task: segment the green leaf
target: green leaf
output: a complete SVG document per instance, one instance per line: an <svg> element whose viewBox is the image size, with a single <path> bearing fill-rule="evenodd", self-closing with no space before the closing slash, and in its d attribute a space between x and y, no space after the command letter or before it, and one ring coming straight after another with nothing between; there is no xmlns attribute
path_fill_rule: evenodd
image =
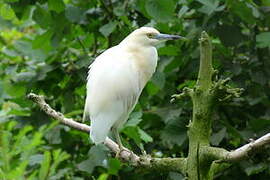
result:
<svg viewBox="0 0 270 180"><path fill-rule="evenodd" d="M107 179L109 175L110 174L106 174L104 173L100 175L97 180L107 180Z"/></svg>
<svg viewBox="0 0 270 180"><path fill-rule="evenodd" d="M221 130L216 133L215 133L212 135L210 141L211 139L211 144L215 145L213 146L218 146L225 136L226 134L226 128L222 128Z"/></svg>
<svg viewBox="0 0 270 180"><path fill-rule="evenodd" d="M52 32L51 31L47 31L43 33L44 34L38 35L36 36L32 43L32 47L35 49L39 48L42 49L49 51L51 46L50 44L50 40L52 35Z"/></svg>
<svg viewBox="0 0 270 180"><path fill-rule="evenodd" d="M30 116L31 114L29 109L24 109L20 108L18 109L14 109L10 110L7 114L9 115L24 116Z"/></svg>
<svg viewBox="0 0 270 180"><path fill-rule="evenodd" d="M42 80L46 78L48 72L52 71L54 68L53 66L45 64L46 63L40 63L40 64L36 66L36 71L37 75L36 79L38 80Z"/></svg>
<svg viewBox="0 0 270 180"><path fill-rule="evenodd" d="M19 72L21 73L17 73L12 79L16 82L29 82L34 80L34 78L37 74L34 72Z"/></svg>
<svg viewBox="0 0 270 180"><path fill-rule="evenodd" d="M146 86L146 91L147 89L148 94L152 96L157 94L159 92L160 88L157 86L151 81L149 82L148 82Z"/></svg>
<svg viewBox="0 0 270 180"><path fill-rule="evenodd" d="M125 127L132 126L137 126L142 120L142 112L140 111L138 112L132 112L130 116L129 115L129 120L128 120L126 124L125 122Z"/></svg>
<svg viewBox="0 0 270 180"><path fill-rule="evenodd" d="M10 3L18 2L20 0L4 0L5 2Z"/></svg>
<svg viewBox="0 0 270 180"><path fill-rule="evenodd" d="M179 18L182 18L183 16L189 9L185 4L184 6L182 6L178 14Z"/></svg>
<svg viewBox="0 0 270 180"><path fill-rule="evenodd" d="M0 103L1 105L4 101L3 99L4 97L4 82L0 81Z"/></svg>
<svg viewBox="0 0 270 180"><path fill-rule="evenodd" d="M36 22L36 23L40 25L40 27L45 29L49 27L50 27L52 19L50 13L45 8L41 6L37 6L33 14L33 18Z"/></svg>
<svg viewBox="0 0 270 180"><path fill-rule="evenodd" d="M72 172L72 169L70 168L66 168L62 169L62 168L58 170L57 173L55 173L52 177L51 175L50 180L55 180L66 179L64 178L70 175L70 172ZM79 178L74 177L73 179L76 180L83 180L85 179Z"/></svg>
<svg viewBox="0 0 270 180"><path fill-rule="evenodd" d="M39 61L43 61L45 60L47 56L44 52L45 51L43 51L39 49L33 49L32 44L30 41L26 40L17 40L14 44L15 49L19 51L21 54L27 58L30 58L32 60Z"/></svg>
<svg viewBox="0 0 270 180"><path fill-rule="evenodd" d="M43 160L44 155L42 154L36 154L31 156L30 155L29 161L29 165L34 166L32 165L40 164L44 161Z"/></svg>
<svg viewBox="0 0 270 180"><path fill-rule="evenodd" d="M174 107L170 107L168 108L160 108L155 110L155 113L159 116L161 117L164 122L165 123L167 124L168 123L172 120L174 120L178 118L181 113L181 109L179 109Z"/></svg>
<svg viewBox="0 0 270 180"><path fill-rule="evenodd" d="M63 0L48 0L48 4L49 10L52 10L57 12L58 13L62 12L65 8L65 4L64 4Z"/></svg>
<svg viewBox="0 0 270 180"><path fill-rule="evenodd" d="M11 170L7 176L7 179L18 179L22 177L23 175L24 177L24 173L28 164L28 162L27 161L23 161L18 164L20 165L18 165Z"/></svg>
<svg viewBox="0 0 270 180"><path fill-rule="evenodd" d="M167 45L169 46L165 46L163 47L158 49L159 55L175 56L179 55L180 54L180 50L179 47L178 47L171 45Z"/></svg>
<svg viewBox="0 0 270 180"><path fill-rule="evenodd" d="M78 169L78 170L90 173L92 173L93 170L95 166L94 166L93 162L90 158L86 160L81 162L77 165Z"/></svg>
<svg viewBox="0 0 270 180"><path fill-rule="evenodd" d="M89 158L87 160L83 161L77 165L79 170L82 171L87 172L91 174L94 169L96 166L100 166L107 167L107 153L105 153L105 151L104 146L100 145L98 145L91 147L91 148L88 154L89 154Z"/></svg>
<svg viewBox="0 0 270 180"><path fill-rule="evenodd" d="M138 131L138 127L137 126L133 127L128 126L130 127L126 127L123 129L123 133L129 137L129 138L133 139L138 146L140 146L141 140L141 139L140 135Z"/></svg>
<svg viewBox="0 0 270 180"><path fill-rule="evenodd" d="M184 87L193 88L194 88L194 87L196 83L196 81L194 80L187 80L183 82L184 83L179 84L177 88L178 90L182 90Z"/></svg>
<svg viewBox="0 0 270 180"><path fill-rule="evenodd" d="M90 67L89 66L91 63L93 59L93 57L89 57L88 55L84 55L80 57L79 57L77 62L76 60L76 64L78 68L86 67Z"/></svg>
<svg viewBox="0 0 270 180"><path fill-rule="evenodd" d="M60 134L61 128L58 126L55 127L50 130L50 131L45 134L45 137L47 141L51 144L61 144L62 142L62 140Z"/></svg>
<svg viewBox="0 0 270 180"><path fill-rule="evenodd" d="M239 26L235 25L227 25L223 24L225 25L217 26L215 32L218 36L223 44L226 46L235 46L242 42L247 38L242 34L241 29Z"/></svg>
<svg viewBox="0 0 270 180"><path fill-rule="evenodd" d="M167 22L171 20L174 16L175 5L176 5L173 0L157 0L159 1L153 0L147 0L146 4L145 5L146 10L149 15L158 22Z"/></svg>
<svg viewBox="0 0 270 180"><path fill-rule="evenodd" d="M39 180L44 180L48 179L49 172L51 160L51 153L49 151L45 151L44 156L39 172Z"/></svg>
<svg viewBox="0 0 270 180"><path fill-rule="evenodd" d="M266 119L254 118L256 119L251 119L249 123L250 123L250 127L256 132L259 132L265 130L266 132L268 128L269 130L270 124L270 120L268 118Z"/></svg>
<svg viewBox="0 0 270 180"><path fill-rule="evenodd" d="M147 143L152 142L153 142L153 138L144 131L142 129L138 128L138 131L140 135L140 137L143 141Z"/></svg>
<svg viewBox="0 0 270 180"><path fill-rule="evenodd" d="M170 172L169 175L168 179L166 180L185 180L186 179L182 174L174 172Z"/></svg>
<svg viewBox="0 0 270 180"><path fill-rule="evenodd" d="M112 21L114 22L109 22L109 23L104 25L101 27L100 27L99 31L106 37L110 35L115 29L117 25L117 21Z"/></svg>
<svg viewBox="0 0 270 180"><path fill-rule="evenodd" d="M268 79L266 77L264 72L260 71L256 72L254 72L251 79L253 80L251 81L258 83L262 85L266 84Z"/></svg>
<svg viewBox="0 0 270 180"><path fill-rule="evenodd" d="M245 171L248 176L260 173L261 172L269 167L267 164L263 163L258 163L260 164L254 164L253 166L253 164L246 168L245 167Z"/></svg>
<svg viewBox="0 0 270 180"><path fill-rule="evenodd" d="M198 11L202 12L208 15L209 15L216 11L220 11L224 9L226 7L224 6L217 7L219 6L219 1L217 0L196 0L199 2L203 4L203 8L202 6Z"/></svg>
<svg viewBox="0 0 270 180"><path fill-rule="evenodd" d="M183 62L182 59L174 58L169 58L167 61L169 62L168 65L165 66L164 71L166 73L167 73L174 70L175 69L181 67Z"/></svg>
<svg viewBox="0 0 270 180"><path fill-rule="evenodd" d="M109 161L109 168L108 173L113 175L117 175L119 170L121 169L121 162L117 159L111 158Z"/></svg>
<svg viewBox="0 0 270 180"><path fill-rule="evenodd" d="M16 51L12 49L4 48L4 50L3 48L1 52L8 56L13 57L19 56L18 52L16 52Z"/></svg>
<svg viewBox="0 0 270 180"><path fill-rule="evenodd" d="M13 10L9 4L4 4L6 3L0 5L0 17L1 15L4 19L8 20L11 20L16 17L16 16Z"/></svg>
<svg viewBox="0 0 270 180"><path fill-rule="evenodd" d="M13 97L20 97L25 95L26 91L26 86L25 88L24 84L20 84L16 83L17 84L13 84L10 82L4 82L4 91L9 95Z"/></svg>
<svg viewBox="0 0 270 180"><path fill-rule="evenodd" d="M187 138L187 128L186 126L187 122L183 119L178 117L180 113L179 114L179 109L178 112L171 111L167 111L167 115L168 113L170 116L170 118L169 118L165 121L166 125L161 134L161 138L164 144L170 148L171 148L175 145L179 145L180 146L184 143ZM173 113L174 115L174 116L172 115Z"/></svg>
<svg viewBox="0 0 270 180"><path fill-rule="evenodd" d="M270 6L270 1L268 0L262 0L262 4L265 6Z"/></svg>
<svg viewBox="0 0 270 180"><path fill-rule="evenodd" d="M164 87L165 83L165 74L163 72L157 71L156 71L153 76L151 80L159 89L162 89Z"/></svg>
<svg viewBox="0 0 270 180"><path fill-rule="evenodd" d="M87 47L91 47L94 43L95 39L94 41L95 38L93 33L90 33L86 35L81 39L84 46Z"/></svg>
<svg viewBox="0 0 270 180"><path fill-rule="evenodd" d="M270 47L270 32L263 32L257 35L256 36L256 40L257 46L261 48Z"/></svg>
<svg viewBox="0 0 270 180"><path fill-rule="evenodd" d="M125 16L126 12L125 11L125 7L123 6L117 6L113 8L113 13L117 16L121 16L119 17L124 16Z"/></svg>
<svg viewBox="0 0 270 180"><path fill-rule="evenodd" d="M253 15L252 9L247 6L248 3L244 2L246 1L238 1L232 0L228 0L227 3L228 3L227 7L230 8L231 11L238 16L244 21L249 24L255 24L256 22L256 20Z"/></svg>
<svg viewBox="0 0 270 180"><path fill-rule="evenodd" d="M135 6L136 10L143 14L144 16L150 19L151 18L146 11L145 6L145 4L148 2L145 0L136 0L135 2Z"/></svg>
<svg viewBox="0 0 270 180"><path fill-rule="evenodd" d="M85 19L85 15L83 10L80 8L69 4L66 9L65 14L66 17L70 22L75 23L79 23L83 20Z"/></svg>
<svg viewBox="0 0 270 180"><path fill-rule="evenodd" d="M53 160L54 160L52 165L51 166L50 170L50 174L55 174L56 172L56 170L60 163L64 161L70 157L70 155L65 152L61 151L61 149L56 149L58 150L54 150L53 153Z"/></svg>

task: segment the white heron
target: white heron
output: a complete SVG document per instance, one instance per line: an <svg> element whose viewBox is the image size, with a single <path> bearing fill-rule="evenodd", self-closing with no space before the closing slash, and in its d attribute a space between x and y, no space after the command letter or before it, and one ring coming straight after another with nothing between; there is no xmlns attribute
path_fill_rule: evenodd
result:
<svg viewBox="0 0 270 180"><path fill-rule="evenodd" d="M104 142L111 129L121 151L123 148L119 134L119 130L126 121L129 115L133 110L144 87L155 71L157 65L158 55L155 46L158 43L163 40L171 40L183 38L183 37L176 35L161 34L158 30L150 27L142 27L135 30L117 45L108 49L96 58L94 62L90 65L87 80L87 95L85 103L84 114L83 119L90 118L91 122L91 126L90 139L96 144Z"/></svg>

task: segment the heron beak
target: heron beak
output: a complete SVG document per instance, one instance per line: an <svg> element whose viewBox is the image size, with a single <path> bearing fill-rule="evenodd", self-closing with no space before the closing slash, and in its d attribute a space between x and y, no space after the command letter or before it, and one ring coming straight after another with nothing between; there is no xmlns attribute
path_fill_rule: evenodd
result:
<svg viewBox="0 0 270 180"><path fill-rule="evenodd" d="M183 40L187 40L187 38L177 35L162 34L157 34L154 38L153 36L154 39L161 40L175 40L179 39Z"/></svg>

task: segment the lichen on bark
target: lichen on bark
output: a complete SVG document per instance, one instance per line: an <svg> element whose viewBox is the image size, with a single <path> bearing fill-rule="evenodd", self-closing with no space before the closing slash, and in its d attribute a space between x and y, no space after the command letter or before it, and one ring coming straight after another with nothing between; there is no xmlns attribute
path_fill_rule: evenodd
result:
<svg viewBox="0 0 270 180"><path fill-rule="evenodd" d="M182 93L178 95L174 95L173 98L180 98L188 95L191 97L193 105L193 112L192 119L188 126L189 147L189 151L187 159L187 174L189 179L196 180L209 180L213 179L214 171L215 170L219 169L220 164L216 164L216 160L223 159L228 152L221 148L212 148L209 141L211 136L212 116L214 110L217 102L221 101L226 100L232 97L239 96L242 90L237 88L231 88L228 84L227 86L228 79L214 81L213 76L217 71L213 69L212 62L212 44L210 38L206 32L202 32L199 40L200 48L200 66L197 81L195 87L192 89L185 89Z"/></svg>

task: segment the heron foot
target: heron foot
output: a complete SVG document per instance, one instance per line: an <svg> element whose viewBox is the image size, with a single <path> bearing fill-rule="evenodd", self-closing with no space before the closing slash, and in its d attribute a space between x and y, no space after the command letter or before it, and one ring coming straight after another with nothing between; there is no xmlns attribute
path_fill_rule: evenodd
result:
<svg viewBox="0 0 270 180"><path fill-rule="evenodd" d="M115 158L119 158L117 159L121 158L121 153L126 150L124 148L123 146L119 146L119 151L116 153Z"/></svg>

